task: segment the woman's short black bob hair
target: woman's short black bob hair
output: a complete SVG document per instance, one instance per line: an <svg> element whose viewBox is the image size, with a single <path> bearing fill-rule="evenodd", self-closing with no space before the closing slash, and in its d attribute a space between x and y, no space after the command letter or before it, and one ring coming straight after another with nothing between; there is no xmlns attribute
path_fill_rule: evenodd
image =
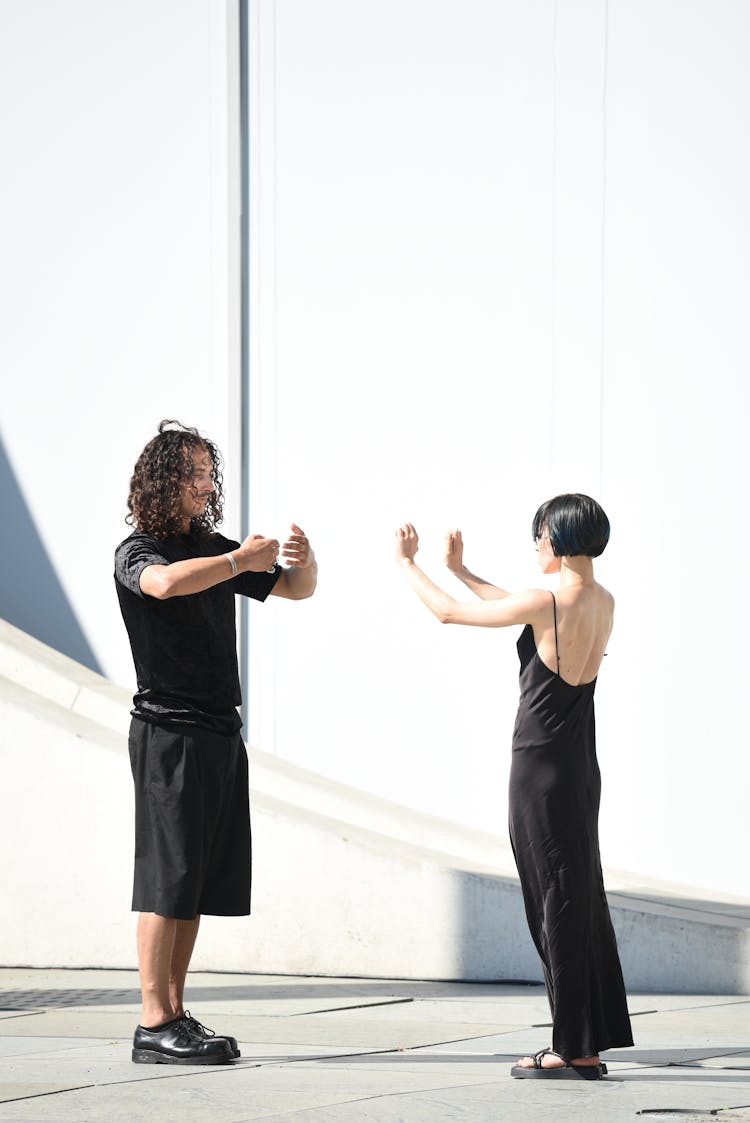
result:
<svg viewBox="0 0 750 1123"><path fill-rule="evenodd" d="M608 543L610 532L609 520L599 503L587 495L576 493L566 493L555 497L542 504L536 512L532 525L532 535L535 541L547 530L554 556L600 556Z"/></svg>

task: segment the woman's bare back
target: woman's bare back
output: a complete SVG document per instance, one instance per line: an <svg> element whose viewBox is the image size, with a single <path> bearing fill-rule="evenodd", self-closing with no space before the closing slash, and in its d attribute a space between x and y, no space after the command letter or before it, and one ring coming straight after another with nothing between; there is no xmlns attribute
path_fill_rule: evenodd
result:
<svg viewBox="0 0 750 1123"><path fill-rule="evenodd" d="M559 655L559 672L558 672L552 595L549 599L549 614L543 626L534 625L534 637L539 657L546 666L570 685L575 686L591 682L598 674L612 628L614 607L614 597L602 586L595 582L585 585L563 585L555 594L557 618L557 651Z"/></svg>

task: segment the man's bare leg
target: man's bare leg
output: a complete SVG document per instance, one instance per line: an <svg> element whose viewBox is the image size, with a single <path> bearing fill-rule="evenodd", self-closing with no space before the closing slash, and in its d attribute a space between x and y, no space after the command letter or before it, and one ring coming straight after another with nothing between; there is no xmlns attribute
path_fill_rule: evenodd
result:
<svg viewBox="0 0 750 1123"><path fill-rule="evenodd" d="M176 940L177 920L152 913L141 913L138 920L137 933L138 960L142 994L141 1025L150 1028L166 1023L174 1018L170 995L170 980L172 959Z"/></svg>
<svg viewBox="0 0 750 1123"><path fill-rule="evenodd" d="M177 920L171 959L169 981L169 997L172 1016L176 1017L184 1014L184 993L186 978L200 923L200 914L191 920Z"/></svg>
<svg viewBox="0 0 750 1123"><path fill-rule="evenodd" d="M138 952L143 1004L140 1024L136 1029L133 1042L132 1061L138 1063L228 1064L240 1055L235 1040L204 1032L197 1023L193 1026L182 1020L182 994L191 954L199 926L199 917L186 922L152 913L141 913L138 922ZM179 1009L173 1008L172 993Z"/></svg>
<svg viewBox="0 0 750 1123"><path fill-rule="evenodd" d="M178 1017L185 1013L184 1002L184 991L186 978L200 923L200 914L191 920L177 920L171 963L169 983L170 1006L172 1011L172 1017ZM207 1029L193 1018L193 1028L203 1035L215 1040L226 1040L236 1058L240 1056L237 1040L232 1036L214 1034L213 1029Z"/></svg>

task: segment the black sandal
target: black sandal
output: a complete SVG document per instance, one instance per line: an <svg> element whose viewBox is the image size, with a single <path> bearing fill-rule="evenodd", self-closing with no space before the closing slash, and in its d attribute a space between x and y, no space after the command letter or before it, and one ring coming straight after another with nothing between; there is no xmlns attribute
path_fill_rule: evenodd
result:
<svg viewBox="0 0 750 1123"><path fill-rule="evenodd" d="M515 1078L528 1079L578 1079L595 1080L602 1079L607 1073L607 1066L603 1063L595 1065L575 1065L566 1061L563 1066L549 1067L543 1067L542 1060L545 1055L559 1056L552 1048L548 1047L539 1051L532 1057L533 1067L514 1065L511 1070L511 1076Z"/></svg>

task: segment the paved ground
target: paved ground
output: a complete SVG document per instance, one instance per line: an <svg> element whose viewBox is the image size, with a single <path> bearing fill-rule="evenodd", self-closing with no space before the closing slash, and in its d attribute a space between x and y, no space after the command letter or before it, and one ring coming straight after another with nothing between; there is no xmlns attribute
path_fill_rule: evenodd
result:
<svg viewBox="0 0 750 1123"><path fill-rule="evenodd" d="M208 1121L218 1123L265 1120L271 1123L440 1123L447 1121L534 1123L616 1123L621 1120L750 1121L750 996L630 995L636 1047L606 1054L610 1077L600 1083L515 1081L508 1072L517 1057L549 1043L549 1015L542 987L521 985L449 984L394 981L195 974L189 996L191 1010L201 1021L238 1037L243 1057L232 1066L204 1068L132 1065L130 1055L132 1031L138 1018L137 976L129 971L0 969L0 1121Z"/></svg>

